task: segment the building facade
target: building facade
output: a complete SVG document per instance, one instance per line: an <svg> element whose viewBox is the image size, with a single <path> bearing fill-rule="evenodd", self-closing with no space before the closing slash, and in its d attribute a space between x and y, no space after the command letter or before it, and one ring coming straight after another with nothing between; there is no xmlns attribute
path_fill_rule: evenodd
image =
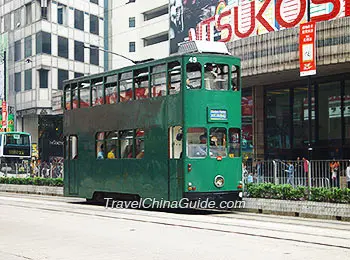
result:
<svg viewBox="0 0 350 260"><path fill-rule="evenodd" d="M145 60L151 58L158 59L169 55L169 43L168 39L169 23L169 16L168 12L169 4L169 0L162 0L142 1L138 0L130 1L125 0L121 1L109 1L109 15L110 13L109 22L109 49L115 53L119 54L136 61ZM109 69L115 69L127 65L134 64L126 59L114 54L108 54L109 64Z"/></svg>
<svg viewBox="0 0 350 260"><path fill-rule="evenodd" d="M51 151L55 151L51 156L57 156L63 153L63 140L61 135L62 113L60 97L62 96L62 84L64 80L104 71L104 53L98 49L105 49L105 18L108 1L102 0L76 0L72 1L64 0L0 0L0 33L8 38L7 65L8 82L7 87L7 101L15 116L15 130L24 131L31 133L33 142L38 144L39 149L44 160L48 160Z"/></svg>

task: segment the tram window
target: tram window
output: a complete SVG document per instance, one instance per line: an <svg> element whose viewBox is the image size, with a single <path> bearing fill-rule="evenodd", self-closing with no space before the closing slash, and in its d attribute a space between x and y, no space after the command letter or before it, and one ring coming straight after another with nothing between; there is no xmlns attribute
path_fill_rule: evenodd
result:
<svg viewBox="0 0 350 260"><path fill-rule="evenodd" d="M134 79L135 85L135 98L136 100L145 99L149 97L149 81L148 77L149 73L148 72L148 68L144 68L146 69L142 69L135 71L135 75Z"/></svg>
<svg viewBox="0 0 350 260"><path fill-rule="evenodd" d="M207 130L204 128L188 128L187 133L187 156L190 158L202 158L206 157L207 153Z"/></svg>
<svg viewBox="0 0 350 260"><path fill-rule="evenodd" d="M187 76L186 83L186 88L189 89L200 89L201 87L201 64L199 63L188 63L186 67Z"/></svg>
<svg viewBox="0 0 350 260"><path fill-rule="evenodd" d="M70 110L71 108L71 92L70 87L67 87L65 90L65 108L66 110Z"/></svg>
<svg viewBox="0 0 350 260"><path fill-rule="evenodd" d="M136 146L136 159L142 159L144 156L144 130L140 129L137 129L136 132L135 140Z"/></svg>
<svg viewBox="0 0 350 260"><path fill-rule="evenodd" d="M81 84L80 82L80 87L79 91L80 95L80 108L87 107L91 106L90 105L90 83L88 82L82 82Z"/></svg>
<svg viewBox="0 0 350 260"><path fill-rule="evenodd" d="M113 159L120 158L119 140L119 136L118 131L112 131L107 133L106 134L106 147L107 159Z"/></svg>
<svg viewBox="0 0 350 260"><path fill-rule="evenodd" d="M172 159L178 159L182 157L182 144L183 136L182 127L180 126L172 126L174 127L169 127L169 158Z"/></svg>
<svg viewBox="0 0 350 260"><path fill-rule="evenodd" d="M93 106L102 105L104 104L103 84L103 79L101 78L97 79L92 81L92 94Z"/></svg>
<svg viewBox="0 0 350 260"><path fill-rule="evenodd" d="M171 95L179 93L181 88L181 66L179 62L177 61L169 63L168 81L169 87L169 94Z"/></svg>
<svg viewBox="0 0 350 260"><path fill-rule="evenodd" d="M99 159L105 159L105 134L104 132L100 132L96 134L96 158Z"/></svg>
<svg viewBox="0 0 350 260"><path fill-rule="evenodd" d="M230 128L229 131L229 157L233 158L236 157L240 157L241 155L241 135L240 131L241 132L239 128Z"/></svg>
<svg viewBox="0 0 350 260"><path fill-rule="evenodd" d="M205 72L204 79L205 88L208 90L228 90L228 81L229 83L228 74L229 76L228 69L228 65L207 63L204 67Z"/></svg>
<svg viewBox="0 0 350 260"><path fill-rule="evenodd" d="M132 76L132 72L125 72L127 73L122 73L120 77L120 102L127 102L133 100L133 91Z"/></svg>
<svg viewBox="0 0 350 260"><path fill-rule="evenodd" d="M75 160L78 159L78 138L75 136L70 136L70 156L71 154L70 158L71 160Z"/></svg>
<svg viewBox="0 0 350 260"><path fill-rule="evenodd" d="M219 156L223 157L227 157L226 140L227 133L226 132L226 128L211 128L210 131L210 138L209 142L210 148L210 156L213 158L215 158Z"/></svg>
<svg viewBox="0 0 350 260"><path fill-rule="evenodd" d="M121 158L134 158L133 135L134 130L123 130L125 131L120 131L119 135L120 137Z"/></svg>
<svg viewBox="0 0 350 260"><path fill-rule="evenodd" d="M166 87L166 66L167 65L164 64L160 65L152 67L151 86L151 96L154 97L162 96L166 96L167 92Z"/></svg>
<svg viewBox="0 0 350 260"><path fill-rule="evenodd" d="M78 105L79 100L78 95L78 91L77 84L73 84L72 87L72 109L74 109L78 108L78 107L79 103Z"/></svg>
<svg viewBox="0 0 350 260"><path fill-rule="evenodd" d="M105 78L105 90L106 100L106 104L113 104L118 102L118 96L117 79L117 75L113 75Z"/></svg>
<svg viewBox="0 0 350 260"><path fill-rule="evenodd" d="M240 89L240 79L239 81L240 73L239 68L240 67L232 65L231 82L231 87L233 91L239 91Z"/></svg>

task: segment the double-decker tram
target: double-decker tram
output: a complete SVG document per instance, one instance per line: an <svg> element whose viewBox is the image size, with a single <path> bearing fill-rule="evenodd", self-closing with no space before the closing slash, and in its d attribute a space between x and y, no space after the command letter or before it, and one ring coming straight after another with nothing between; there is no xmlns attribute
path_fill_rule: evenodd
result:
<svg viewBox="0 0 350 260"><path fill-rule="evenodd" d="M74 196L96 200L107 198L129 197L173 201L212 200L218 202L239 200L241 189L242 168L241 147L241 96L240 59L229 54L224 43L197 42L193 41L184 43L180 46L178 54L163 59L142 63L116 70L66 81L64 88L64 135L66 136L64 177L64 196Z"/></svg>

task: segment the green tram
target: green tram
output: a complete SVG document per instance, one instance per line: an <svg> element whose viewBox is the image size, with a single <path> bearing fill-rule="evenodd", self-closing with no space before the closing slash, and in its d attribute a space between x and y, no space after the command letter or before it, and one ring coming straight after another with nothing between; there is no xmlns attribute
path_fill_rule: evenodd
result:
<svg viewBox="0 0 350 260"><path fill-rule="evenodd" d="M224 43L210 43L210 52L206 52L206 43L193 41L182 44L178 54L159 60L142 63L116 70L66 81L64 88L64 133L66 137L64 175L64 194L94 200L124 197L176 201L212 200L216 202L240 200L241 194L242 165L241 150L241 96L240 59L229 55Z"/></svg>

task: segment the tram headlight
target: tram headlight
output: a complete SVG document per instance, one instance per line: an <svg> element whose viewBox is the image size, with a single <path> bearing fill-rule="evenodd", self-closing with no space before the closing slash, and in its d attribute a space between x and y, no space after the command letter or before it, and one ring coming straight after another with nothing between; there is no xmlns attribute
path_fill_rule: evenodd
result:
<svg viewBox="0 0 350 260"><path fill-rule="evenodd" d="M223 176L219 175L217 175L214 180L214 183L216 187L220 188L224 186L225 181Z"/></svg>

